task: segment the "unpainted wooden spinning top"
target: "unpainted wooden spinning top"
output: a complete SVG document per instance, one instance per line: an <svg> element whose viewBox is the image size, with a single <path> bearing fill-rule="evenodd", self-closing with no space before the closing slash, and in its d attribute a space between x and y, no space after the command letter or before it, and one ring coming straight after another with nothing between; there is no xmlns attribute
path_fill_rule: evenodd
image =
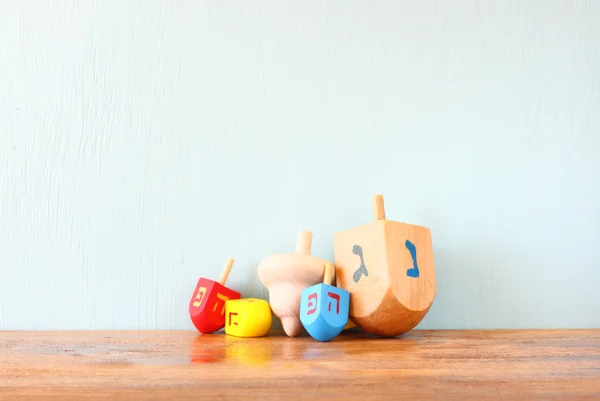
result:
<svg viewBox="0 0 600 401"><path fill-rule="evenodd" d="M269 303L274 314L281 320L283 328L286 334L291 337L297 336L303 329L299 316L301 294L303 289L323 282L324 272L323 266L331 262L319 257L310 254L312 242L312 232L302 230L298 233L295 253L281 254L272 255L262 260L258 267L258 276L269 292ZM335 271L332 279L335 280Z"/></svg>

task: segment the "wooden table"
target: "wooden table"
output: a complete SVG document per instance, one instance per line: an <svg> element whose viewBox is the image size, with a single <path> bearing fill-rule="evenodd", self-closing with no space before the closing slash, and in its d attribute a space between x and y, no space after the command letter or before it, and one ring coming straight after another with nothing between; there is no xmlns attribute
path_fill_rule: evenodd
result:
<svg viewBox="0 0 600 401"><path fill-rule="evenodd" d="M380 339L356 332L345 333L329 343L319 343L309 337L289 338L279 334L253 339L242 339L221 334L203 335L185 331L95 332L0 332L0 399L114 399L272 400L461 400L521 399L526 400L600 400L600 330L575 330L571 331L414 331L393 339Z"/></svg>

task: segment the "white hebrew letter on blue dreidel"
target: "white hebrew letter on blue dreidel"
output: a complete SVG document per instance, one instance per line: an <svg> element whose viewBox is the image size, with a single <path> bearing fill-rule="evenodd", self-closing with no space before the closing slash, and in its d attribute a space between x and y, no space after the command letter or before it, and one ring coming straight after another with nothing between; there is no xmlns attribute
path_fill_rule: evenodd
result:
<svg viewBox="0 0 600 401"><path fill-rule="evenodd" d="M328 341L336 337L341 332L348 322L349 308L349 292L339 288L323 283L304 289L302 293L300 309L300 319L307 332L314 338L319 341Z"/></svg>

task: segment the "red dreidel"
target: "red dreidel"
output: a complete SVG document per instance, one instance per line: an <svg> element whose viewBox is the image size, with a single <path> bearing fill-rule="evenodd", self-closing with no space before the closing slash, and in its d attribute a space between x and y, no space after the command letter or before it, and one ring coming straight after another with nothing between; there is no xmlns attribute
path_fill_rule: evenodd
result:
<svg viewBox="0 0 600 401"><path fill-rule="evenodd" d="M202 333L211 333L219 330L223 328L225 324L225 301L233 299L240 299L241 294L224 286L225 284L235 259L229 258L222 272L219 282L204 278L200 278L198 282L189 304L189 312L192 322L198 331Z"/></svg>

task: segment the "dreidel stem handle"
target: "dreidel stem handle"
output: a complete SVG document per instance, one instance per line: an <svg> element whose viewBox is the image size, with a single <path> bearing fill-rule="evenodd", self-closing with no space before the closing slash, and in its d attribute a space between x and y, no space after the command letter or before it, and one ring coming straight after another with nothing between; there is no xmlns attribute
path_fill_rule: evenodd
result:
<svg viewBox="0 0 600 401"><path fill-rule="evenodd" d="M376 194L373 198L372 204L373 214L374 220L385 220L386 216L385 213L385 209L383 195L379 194Z"/></svg>
<svg viewBox="0 0 600 401"><path fill-rule="evenodd" d="M324 279L324 284L329 285L331 285L332 279L333 268L333 264L329 263L328 262L325 266Z"/></svg>
<svg viewBox="0 0 600 401"><path fill-rule="evenodd" d="M227 280L232 267L234 262L234 258L229 258L226 263L222 271L221 276L219 280L219 283L224 286Z"/></svg>
<svg viewBox="0 0 600 401"><path fill-rule="evenodd" d="M298 232L296 247L296 253L310 255L312 242L312 233L308 231L302 230Z"/></svg>

